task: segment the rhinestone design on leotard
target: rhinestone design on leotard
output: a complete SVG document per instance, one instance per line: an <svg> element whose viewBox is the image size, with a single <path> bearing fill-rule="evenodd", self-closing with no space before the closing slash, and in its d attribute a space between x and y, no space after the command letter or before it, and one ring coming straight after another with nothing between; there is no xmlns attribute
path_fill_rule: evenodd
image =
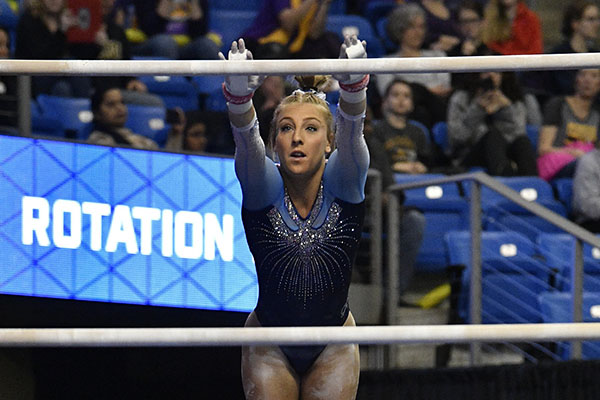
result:
<svg viewBox="0 0 600 400"><path fill-rule="evenodd" d="M323 187L321 186L310 214L306 219L300 218L286 191L284 198L285 209L297 227L296 231L288 226L277 208L271 209L267 215L272 227L255 227L265 234L260 244L266 251L263 266L270 266L265 284L276 285L276 293L286 293L286 300L292 296L306 305L309 300L317 296L323 299L326 292L333 293L340 285L344 286L350 277L351 261L342 246L357 244L357 238L353 232L360 227L355 220L339 221L341 208L338 203L332 202L323 224L315 229L313 225L323 205Z"/></svg>

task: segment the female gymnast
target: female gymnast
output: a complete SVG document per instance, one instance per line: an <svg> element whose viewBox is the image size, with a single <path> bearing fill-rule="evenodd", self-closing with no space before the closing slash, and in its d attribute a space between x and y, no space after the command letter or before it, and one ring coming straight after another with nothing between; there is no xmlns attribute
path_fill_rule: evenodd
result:
<svg viewBox="0 0 600 400"><path fill-rule="evenodd" d="M223 86L236 145L235 168L243 192L242 217L249 246L255 260L259 287L258 304L247 320L246 326L351 326L355 324L347 302L352 266L361 236L364 213L364 190L369 162L369 155L362 132L366 106L366 88L369 78L367 74L337 76L341 90L335 128L335 151L334 146L334 118L319 88L327 81L326 77L297 77L302 87L284 99L274 113L269 143L280 165L267 158L251 97L263 79L257 76L229 76ZM357 392L360 367L358 345L349 344L320 346L249 346L242 349L242 377L246 399L354 399ZM366 44L354 36L346 38L341 46L340 58L366 58ZM251 60L252 56L241 39L232 43L228 60Z"/></svg>

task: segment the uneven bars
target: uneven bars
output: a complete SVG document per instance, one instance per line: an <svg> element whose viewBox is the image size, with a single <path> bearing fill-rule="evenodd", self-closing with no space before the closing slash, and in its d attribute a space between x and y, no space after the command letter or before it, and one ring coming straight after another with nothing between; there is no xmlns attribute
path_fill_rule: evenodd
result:
<svg viewBox="0 0 600 400"><path fill-rule="evenodd" d="M408 72L419 73L444 72L509 71L600 68L600 53L578 53L574 54L552 54L497 56L435 57L345 59L262 60L242 61L202 60L192 61L170 60L26 60L8 59L0 61L0 75L95 75L99 76L124 75L231 75L238 74L283 75L349 73L360 73L364 72L376 74Z"/></svg>
<svg viewBox="0 0 600 400"><path fill-rule="evenodd" d="M345 344L349 343L366 344L454 343L491 342L507 342L592 340L600 338L600 323L552 323L546 324L459 325L378 326L340 327L285 327L253 328L52 328L22 329L18 328L0 329L0 347L182 347L205 346L277 345Z"/></svg>

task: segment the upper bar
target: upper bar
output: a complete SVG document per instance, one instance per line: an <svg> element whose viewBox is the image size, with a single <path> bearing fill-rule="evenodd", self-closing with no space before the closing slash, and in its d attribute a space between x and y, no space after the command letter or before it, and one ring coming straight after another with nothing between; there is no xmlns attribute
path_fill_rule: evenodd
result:
<svg viewBox="0 0 600 400"><path fill-rule="evenodd" d="M241 61L203 60L191 61L169 60L22 60L12 59L0 60L0 75L94 75L98 76L125 75L248 75L252 74L265 75L315 75L339 73L370 73L375 74L412 72L417 73L446 72L509 71L570 69L595 68L600 67L600 53L515 55L495 56L388 58L346 59L263 60Z"/></svg>

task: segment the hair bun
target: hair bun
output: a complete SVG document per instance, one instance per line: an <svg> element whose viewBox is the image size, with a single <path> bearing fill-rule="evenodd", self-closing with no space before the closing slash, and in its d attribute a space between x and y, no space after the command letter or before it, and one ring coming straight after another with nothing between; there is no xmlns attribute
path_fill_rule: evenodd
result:
<svg viewBox="0 0 600 400"><path fill-rule="evenodd" d="M295 76L295 80L299 83L300 89L304 91L313 90L316 92L323 92L323 89L328 85L329 81L329 77L325 75L317 75L313 76Z"/></svg>

